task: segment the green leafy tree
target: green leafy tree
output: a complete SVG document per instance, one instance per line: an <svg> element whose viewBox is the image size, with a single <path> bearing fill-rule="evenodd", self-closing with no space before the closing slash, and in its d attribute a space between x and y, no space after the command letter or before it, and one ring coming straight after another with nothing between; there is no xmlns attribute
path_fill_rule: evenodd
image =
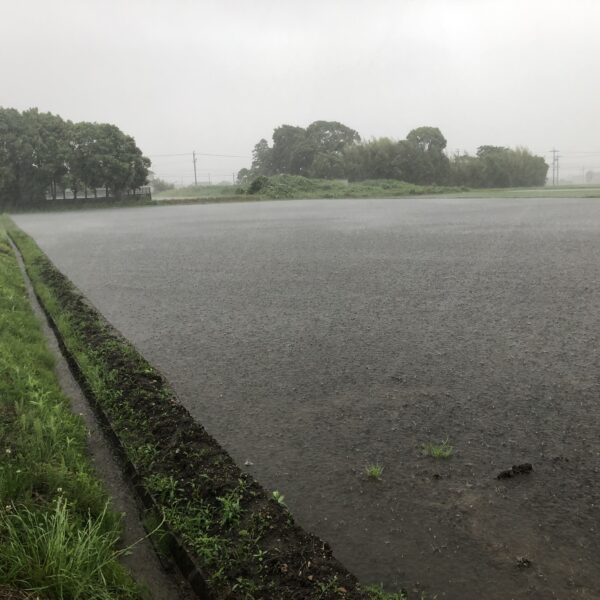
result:
<svg viewBox="0 0 600 600"><path fill-rule="evenodd" d="M120 129L113 125L107 124L98 125L97 153L103 185L117 195L128 189L135 189L145 184L147 180L150 164L150 160L143 156L132 137L124 134Z"/></svg>
<svg viewBox="0 0 600 600"><path fill-rule="evenodd" d="M267 140L263 138L254 147L252 155L253 157L251 169L251 173L255 175L263 175L268 176L273 174L272 157L272 149L270 148Z"/></svg>
<svg viewBox="0 0 600 600"><path fill-rule="evenodd" d="M372 179L402 179L403 175L400 157L400 148L399 143L389 138L380 138L351 146L346 149L344 156L345 160L346 174L349 180L354 181Z"/></svg>
<svg viewBox="0 0 600 600"><path fill-rule="evenodd" d="M50 181L50 174L52 169L48 163L48 153L46 145L50 140L46 139L39 123L38 115L36 110L27 111L22 114L12 109L0 109L0 150L2 166L3 179L0 183L0 188L2 195L1 201L3 205L30 204L43 198Z"/></svg>
<svg viewBox="0 0 600 600"><path fill-rule="evenodd" d="M306 130L306 134L318 152L325 153L334 153L341 152L348 146L350 146L360 141L360 136L356 131L336 121L328 121L320 120L310 124Z"/></svg>
<svg viewBox="0 0 600 600"><path fill-rule="evenodd" d="M270 148L267 140L261 139L254 148L251 172L252 176L263 175L268 176L280 174L302 175L308 177L336 178L344 176L344 149L360 140L358 132L338 122L332 121L317 121L305 128L289 125L281 125L273 131L273 144Z"/></svg>
<svg viewBox="0 0 600 600"><path fill-rule="evenodd" d="M306 145L309 149L310 155L307 159L311 161L308 170L309 176L320 178L340 178L345 176L344 151L360 142L360 136L356 131L337 121L327 121L322 120L311 123L306 130Z"/></svg>
<svg viewBox="0 0 600 600"><path fill-rule="evenodd" d="M5 206L38 203L49 193L55 199L58 188L70 187L75 196L83 189L105 186L118 193L139 187L147 182L150 160L144 156L131 137L126 135L113 125L90 123L72 123L50 113L40 113L36 108L20 113L13 109L0 108L0 204Z"/></svg>
<svg viewBox="0 0 600 600"><path fill-rule="evenodd" d="M343 155L340 153L334 153L318 152L313 158L310 173L311 177L326 179L340 179L345 177L346 168Z"/></svg>
<svg viewBox="0 0 600 600"><path fill-rule="evenodd" d="M32 152L27 142L27 138L25 134L23 120L19 112L13 109L0 108L0 200L3 206L13 206L21 194L21 187L25 177L27 177L32 158Z"/></svg>
<svg viewBox="0 0 600 600"><path fill-rule="evenodd" d="M472 187L498 187L537 186L544 185L547 176L548 166L543 157L535 156L528 150L524 148L513 149L497 146L485 145L478 148L476 156L463 155L454 157L451 163L451 181L457 185L466 185Z"/></svg>
<svg viewBox="0 0 600 600"><path fill-rule="evenodd" d="M405 142L401 146L401 157L400 161L407 176L407 181L419 184L442 184L447 181L449 174L449 160L445 153L447 142L440 130L436 127L425 126L414 129L408 134Z"/></svg>
<svg viewBox="0 0 600 600"><path fill-rule="evenodd" d="M242 168L237 174L237 182L240 184L245 184L249 182L251 178L252 174L251 170L247 168Z"/></svg>
<svg viewBox="0 0 600 600"><path fill-rule="evenodd" d="M264 138L254 147L252 167L249 171L240 171L239 181L249 182L258 176L271 176L281 174L318 178L347 178L353 181L372 179L394 179L424 185L453 183L473 187L503 187L521 185L544 185L548 167L542 157L535 156L523 148L511 149L493 146L481 146L475 156L459 155L450 160L446 153L447 141L438 127L425 126L412 129L404 140L381 138L363 142L356 131L336 121L320 121L311 124L306 128L282 124L274 130L272 147Z"/></svg>
<svg viewBox="0 0 600 600"><path fill-rule="evenodd" d="M68 139L71 123L63 121L59 116L48 113L41 113L35 108L21 113L32 148L32 165L36 171L35 177L39 193L44 193L49 186L51 194L55 199L57 186L62 184L69 171L68 160L69 154Z"/></svg>
<svg viewBox="0 0 600 600"><path fill-rule="evenodd" d="M304 128L290 125L283 125L274 129L273 136L273 144L271 154L271 163L273 174L283 174L306 175L312 162L313 155L313 151Z"/></svg>

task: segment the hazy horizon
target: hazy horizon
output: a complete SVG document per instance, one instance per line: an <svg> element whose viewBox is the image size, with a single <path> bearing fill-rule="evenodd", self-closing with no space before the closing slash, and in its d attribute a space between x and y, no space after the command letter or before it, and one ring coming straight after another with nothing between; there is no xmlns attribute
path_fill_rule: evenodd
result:
<svg viewBox="0 0 600 600"><path fill-rule="evenodd" d="M297 2L261 0L118 2L24 1L16 5L5 0L0 32L1 105L22 110L35 106L68 119L114 123L130 135L153 161L153 170L159 177L180 183L193 182L191 152L241 156L233 158L198 156L198 179L227 180L241 167L249 166L252 147L262 137L270 139L274 127L285 123L305 126L318 119L337 120L357 130L363 138L386 136L400 139L418 125L438 126L448 140L448 151L473 151L481 144L525 146L548 159L553 146L561 151L561 175L581 177L582 170L600 170L600 143L595 139L599 83L595 79L600 53L600 42L595 30L600 14L600 4L591 0L558 1L434 0L357 2L328 0Z"/></svg>

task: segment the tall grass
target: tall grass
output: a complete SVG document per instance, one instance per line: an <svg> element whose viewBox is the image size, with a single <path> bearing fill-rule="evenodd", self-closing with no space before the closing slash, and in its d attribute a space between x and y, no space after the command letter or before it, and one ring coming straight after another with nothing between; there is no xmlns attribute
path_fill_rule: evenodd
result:
<svg viewBox="0 0 600 600"><path fill-rule="evenodd" d="M115 549L118 542L118 532L105 525L106 509L96 517L89 516L83 520L73 513L65 497L57 498L52 511L35 510L22 506L7 505L0 513L0 535L4 541L3 555L0 561L0 581L21 584L30 591L52 598L94 598L100 600L118 598L133 598L130 579L116 559L124 552Z"/></svg>

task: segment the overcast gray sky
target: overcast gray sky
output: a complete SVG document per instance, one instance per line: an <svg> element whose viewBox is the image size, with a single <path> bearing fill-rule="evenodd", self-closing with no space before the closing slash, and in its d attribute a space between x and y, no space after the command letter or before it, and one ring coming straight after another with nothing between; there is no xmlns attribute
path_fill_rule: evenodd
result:
<svg viewBox="0 0 600 600"><path fill-rule="evenodd" d="M448 148L472 151L481 144L524 145L541 154L555 146L563 152L563 173L580 173L583 167L600 169L600 0L241 0L51 0L0 0L0 105L24 109L35 106L71 119L114 123L133 136L146 154L152 157L157 175L189 184L192 176L191 158L156 156L192 152L250 156L253 145L262 137L269 139L275 126L285 123L305 126L317 119L338 120L356 129L365 138L376 136L404 137L414 126L437 125L448 139ZM247 158L199 157L200 179L210 171L213 181L224 179L251 161Z"/></svg>

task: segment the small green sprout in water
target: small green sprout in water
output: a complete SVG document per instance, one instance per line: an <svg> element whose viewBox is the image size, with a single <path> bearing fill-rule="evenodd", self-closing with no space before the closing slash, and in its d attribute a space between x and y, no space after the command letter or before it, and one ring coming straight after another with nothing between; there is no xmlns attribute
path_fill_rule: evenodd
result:
<svg viewBox="0 0 600 600"><path fill-rule="evenodd" d="M435 458L449 458L453 453L453 446L449 444L449 440L448 438L439 444L431 443L431 442L423 445L423 454Z"/></svg>
<svg viewBox="0 0 600 600"><path fill-rule="evenodd" d="M385 592L383 586L379 584L380 585L370 585L365 588L365 590L371 600L407 600L406 592L402 591L398 592ZM424 592L421 592L418 597L418 600L437 600L437 595L429 596Z"/></svg>
<svg viewBox="0 0 600 600"><path fill-rule="evenodd" d="M367 476L371 479L380 480L383 472L383 466L376 464L371 464L366 467L365 471Z"/></svg>
<svg viewBox="0 0 600 600"><path fill-rule="evenodd" d="M371 600L407 600L406 594L404 592L390 593L384 591L383 586L379 584L380 585L370 585L366 587L366 591L368 594Z"/></svg>
<svg viewBox="0 0 600 600"><path fill-rule="evenodd" d="M283 506L285 506L284 497L285 496L278 491L276 490L272 492L272 496L275 501L279 504Z"/></svg>

